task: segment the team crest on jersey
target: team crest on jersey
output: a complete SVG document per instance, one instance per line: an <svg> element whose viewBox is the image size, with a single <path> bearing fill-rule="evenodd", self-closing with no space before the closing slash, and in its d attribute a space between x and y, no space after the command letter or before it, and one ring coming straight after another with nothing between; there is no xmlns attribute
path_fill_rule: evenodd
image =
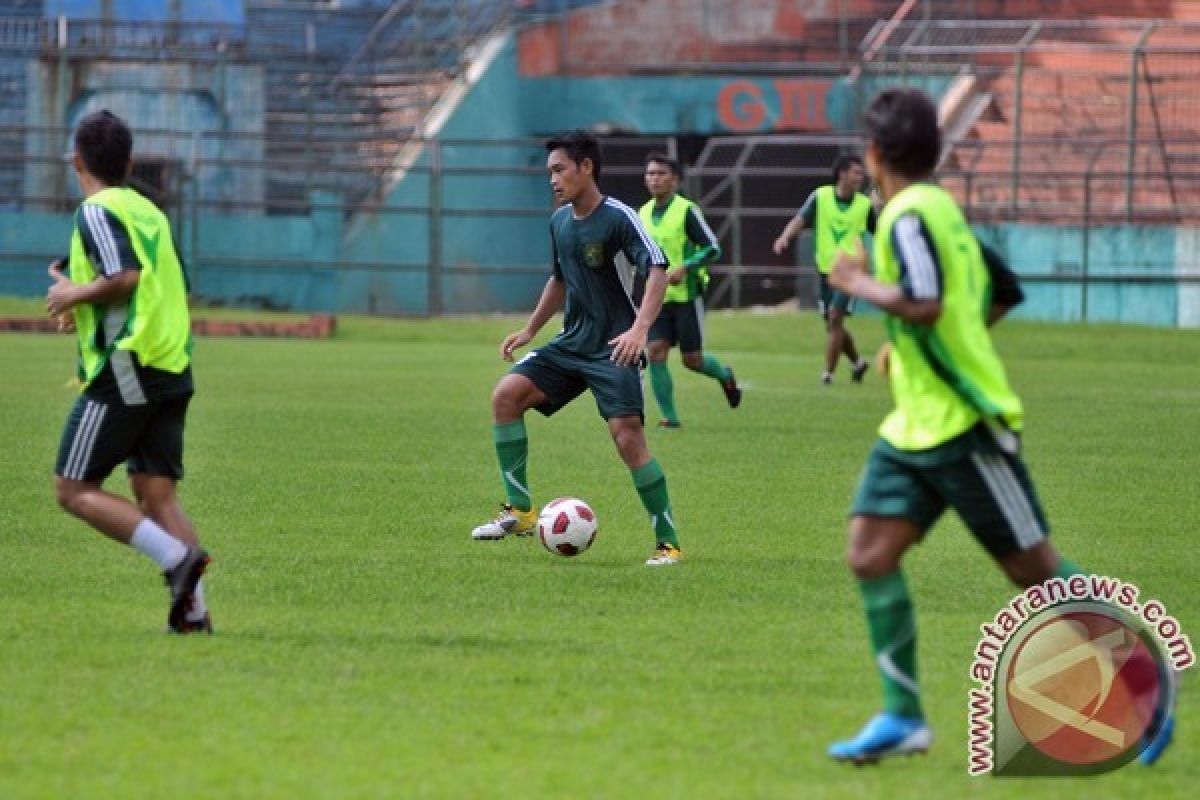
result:
<svg viewBox="0 0 1200 800"><path fill-rule="evenodd" d="M584 262L590 268L597 269L603 266L604 262L604 248L603 243L586 243L584 246Z"/></svg>

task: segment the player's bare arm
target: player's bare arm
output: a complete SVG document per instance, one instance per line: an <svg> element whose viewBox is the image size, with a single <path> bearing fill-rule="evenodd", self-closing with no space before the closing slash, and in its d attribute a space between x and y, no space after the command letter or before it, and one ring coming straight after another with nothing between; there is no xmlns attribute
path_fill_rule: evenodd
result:
<svg viewBox="0 0 1200 800"><path fill-rule="evenodd" d="M60 262L56 262L50 265L48 272L53 281L47 293L46 307L51 316L58 316L81 304L109 305L126 301L137 287L140 274L138 270L127 269L108 277L101 276L88 283L82 284L75 283L61 271Z"/></svg>
<svg viewBox="0 0 1200 800"><path fill-rule="evenodd" d="M865 248L859 247L855 253L840 252L829 276L830 285L838 290L867 301L879 308L912 324L931 325L939 318L942 308L941 299L909 299L899 286L884 284L871 277L867 272Z"/></svg>
<svg viewBox="0 0 1200 800"><path fill-rule="evenodd" d="M526 325L522 330L509 334L504 340L501 346L501 358L508 361L513 361L513 352L529 343L551 317L563 307L566 294L566 284L552 275L547 281L540 298Z"/></svg>
<svg viewBox="0 0 1200 800"><path fill-rule="evenodd" d="M667 282L666 272L662 267L657 266L650 269L641 305L631 329L608 342L615 347L610 359L621 366L630 366L637 363L645 348L649 331L654 321L660 313Z"/></svg>
<svg viewBox="0 0 1200 800"><path fill-rule="evenodd" d="M798 234L806 226L802 214L798 213L789 221L780 235L774 242L773 249L776 255L781 256L787 249Z"/></svg>

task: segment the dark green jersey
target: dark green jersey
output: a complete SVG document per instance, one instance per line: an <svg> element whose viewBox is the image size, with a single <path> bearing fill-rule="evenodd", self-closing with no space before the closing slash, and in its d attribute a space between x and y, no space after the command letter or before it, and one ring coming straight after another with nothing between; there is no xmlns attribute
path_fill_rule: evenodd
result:
<svg viewBox="0 0 1200 800"><path fill-rule="evenodd" d="M586 218L576 219L569 204L557 209L550 221L555 278L566 283L566 302L564 328L554 341L567 350L587 356L612 354L609 341L630 329L636 316L635 275L645 277L651 267L665 268L667 261L665 254L644 229L635 210L607 196Z"/></svg>

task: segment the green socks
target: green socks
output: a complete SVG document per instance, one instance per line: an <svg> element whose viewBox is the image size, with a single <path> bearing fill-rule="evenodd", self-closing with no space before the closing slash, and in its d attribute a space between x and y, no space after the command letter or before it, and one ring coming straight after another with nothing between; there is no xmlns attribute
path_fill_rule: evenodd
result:
<svg viewBox="0 0 1200 800"><path fill-rule="evenodd" d="M703 358L703 362L699 371L703 374L712 378L720 382L724 382L729 379L730 375L728 368L722 365L715 356L706 353Z"/></svg>
<svg viewBox="0 0 1200 800"><path fill-rule="evenodd" d="M528 448L528 442L523 419L510 423L493 425L494 442L501 470L508 503L518 510L527 512L532 508L531 498L527 485L526 471Z"/></svg>
<svg viewBox="0 0 1200 800"><path fill-rule="evenodd" d="M649 368L652 390L664 418L672 423L678 423L678 418L674 403L673 392L673 381L666 363L650 362Z"/></svg>
<svg viewBox="0 0 1200 800"><path fill-rule="evenodd" d="M674 402L673 387L673 380L666 363L650 362L649 369L651 384L654 395L664 418L672 423L678 423L678 417ZM727 366L722 365L716 357L705 353L701 366L697 371L722 383L730 379L731 373Z"/></svg>
<svg viewBox="0 0 1200 800"><path fill-rule="evenodd" d="M872 648L883 685L885 711L907 717L922 717L916 674L916 637L915 616L903 573L899 571L879 579L859 579L860 589L863 596Z"/></svg>
<svg viewBox="0 0 1200 800"><path fill-rule="evenodd" d="M657 543L668 543L677 548L679 543L671 511L665 476L657 460L653 458L643 466L631 471L632 478L643 505L650 516Z"/></svg>

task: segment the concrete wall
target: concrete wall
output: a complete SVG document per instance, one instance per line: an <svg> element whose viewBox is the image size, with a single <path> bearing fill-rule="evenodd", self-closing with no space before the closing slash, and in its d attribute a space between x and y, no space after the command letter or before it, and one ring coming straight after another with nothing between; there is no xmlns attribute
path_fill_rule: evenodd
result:
<svg viewBox="0 0 1200 800"><path fill-rule="evenodd" d="M737 124L776 130L798 102L772 78L718 77L640 77L573 79L521 76L511 41L442 125L437 156L444 171L440 187L429 179L436 151L426 147L386 199L387 211L345 217L340 196L315 195L312 214L293 216L212 213L211 204L183 211L179 233L184 256L193 265L194 289L203 297L231 303L309 310L420 314L439 308L451 311L529 310L535 301L550 267L547 220L551 207L542 151L535 143L499 144L578 126L610 125L641 134L732 133L722 94ZM1084 294L1075 281L1084 270L1084 232L1077 228L1004 225L981 229L981 236L996 244L1027 281L1028 301L1017 314L1034 320L1073 321L1084 316ZM1111 228L1087 231L1088 272L1092 274L1196 274L1200 231L1167 227ZM71 213L31 210L0 213L0 292L34 296L44 293L46 257L64 252L71 231ZM1086 290L1087 319L1161 325L1200 325L1200 284L1113 284L1096 281ZM60 113L76 116L100 101L168 111L120 83L126 76L101 64L78 76L85 90ZM151 81L207 85L211 104L175 105L206 125L230 124L229 97L222 103L213 75L173 72L163 64ZM823 101L823 125L839 127L838 109L850 107L846 88L831 83ZM245 180L245 176L212 176L212 185L201 180L201 194ZM63 150L64 142L38 143L49 158ZM46 88L63 85L60 74L37 76ZM57 95L49 91L37 101L48 115ZM234 101L252 108L256 94ZM926 85L935 95L941 90L935 79ZM485 137L487 144L453 143ZM441 236L431 236L431 221L440 226ZM435 220L430 209L438 205L444 210ZM440 267L431 282L429 264Z"/></svg>
<svg viewBox="0 0 1200 800"><path fill-rule="evenodd" d="M1177 274L1177 245L1190 231L1173 227L1125 226L1097 227L1086 232L1075 226L1004 225L976 227L981 239L997 247L1017 273L1025 278L1026 302L1014 313L1015 317L1057 322L1100 321L1172 326L1189 324L1185 290L1174 282L1118 284L1104 278L1145 275L1172 277ZM1088 279L1086 291L1081 283L1086 268Z"/></svg>
<svg viewBox="0 0 1200 800"><path fill-rule="evenodd" d="M26 121L31 126L73 129L81 116L106 107L131 123L135 136L135 156L141 159L186 162L199 158L198 185L194 189L203 201L232 200L260 202L264 199L264 173L257 169L221 170L203 167L203 161L220 158L260 161L264 153L260 134L264 133L265 107L262 68L256 65L197 63L142 63L62 60L27 62ZM25 195L29 197L63 195L79 198L73 180L57 159L71 148L68 134L57 137L35 129L25 136ZM170 135L157 135L149 131L175 131ZM245 137L228 137L224 134L252 134Z"/></svg>

